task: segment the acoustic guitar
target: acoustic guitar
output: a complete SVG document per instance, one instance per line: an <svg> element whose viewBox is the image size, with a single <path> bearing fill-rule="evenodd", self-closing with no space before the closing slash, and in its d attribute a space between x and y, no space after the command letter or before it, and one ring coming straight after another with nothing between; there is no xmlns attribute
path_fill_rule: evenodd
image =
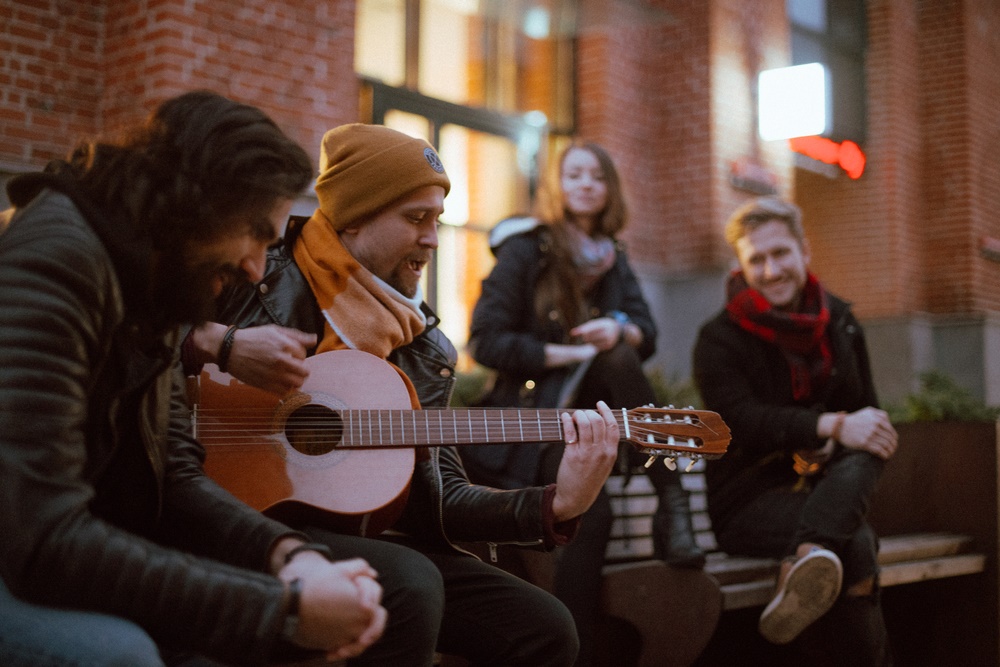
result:
<svg viewBox="0 0 1000 667"><path fill-rule="evenodd" d="M236 380L208 364L194 387L194 432L206 449L205 472L226 489L251 506L278 519L317 521L340 532L372 536L391 526L403 509L419 448L449 445L535 444L564 442L559 409L411 409L407 388L392 365L368 353L346 350L319 354L305 360L311 374L300 390L282 398ZM681 456L692 459L720 457L727 449L731 433L717 413L690 409L643 407L615 412L621 438L652 457L664 455L669 465Z"/></svg>

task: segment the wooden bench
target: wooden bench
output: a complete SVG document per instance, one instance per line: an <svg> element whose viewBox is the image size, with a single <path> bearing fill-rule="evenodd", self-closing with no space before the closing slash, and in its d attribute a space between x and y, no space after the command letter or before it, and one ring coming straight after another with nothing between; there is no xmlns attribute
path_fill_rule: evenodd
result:
<svg viewBox="0 0 1000 667"><path fill-rule="evenodd" d="M651 515L657 505L654 490L645 475L635 475L624 490L620 476L610 479L608 485L616 520L607 552L608 562L604 574L604 611L610 617L623 619L635 626L643 645L634 660L637 665L689 665L695 662L710 641L722 613L764 607L773 593L779 563L773 559L732 556L718 550L707 513L703 461L682 476L683 485L691 492L692 519L698 544L709 553L703 574L715 587L713 603L712 592L693 584L697 576L652 560ZM984 572L989 557L970 535L934 531L880 536L880 584L884 589L914 583L945 579ZM663 608L687 608L702 618L684 626L679 634L662 623ZM620 631L606 641L613 644L636 639ZM656 603L649 603L649 589L658 588ZM645 588L646 594L634 592L639 583ZM706 664L726 664L732 657L728 658ZM610 660L604 664L627 664L620 661Z"/></svg>

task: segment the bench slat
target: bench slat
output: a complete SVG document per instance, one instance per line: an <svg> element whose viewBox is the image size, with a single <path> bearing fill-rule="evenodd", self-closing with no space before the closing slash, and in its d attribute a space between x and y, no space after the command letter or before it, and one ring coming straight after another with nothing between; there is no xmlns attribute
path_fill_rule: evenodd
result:
<svg viewBox="0 0 1000 667"><path fill-rule="evenodd" d="M882 567L879 580L881 586L885 587L984 572L986 557L982 554L959 554L926 559L891 563ZM774 564L770 569L770 574L766 573L756 579L749 579L720 585L723 595L723 610L731 610L766 605L770 600L776 584L776 574L777 568Z"/></svg>
<svg viewBox="0 0 1000 667"><path fill-rule="evenodd" d="M985 554L963 554L954 556L948 556L908 562L897 562L883 567L880 576L880 585L885 587L916 582L972 574L983 572L985 567Z"/></svg>
<svg viewBox="0 0 1000 667"><path fill-rule="evenodd" d="M901 561L910 561L969 552L972 545L972 538L968 536L942 533L920 533L916 534L891 536L880 538L879 563L883 565Z"/></svg>

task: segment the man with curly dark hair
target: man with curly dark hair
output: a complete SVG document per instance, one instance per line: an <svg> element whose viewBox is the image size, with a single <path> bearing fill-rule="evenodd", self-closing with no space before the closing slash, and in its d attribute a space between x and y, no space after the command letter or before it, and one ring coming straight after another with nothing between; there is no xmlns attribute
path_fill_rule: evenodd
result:
<svg viewBox="0 0 1000 667"><path fill-rule="evenodd" d="M309 156L258 109L200 90L165 101L143 126L119 142L84 142L67 161L13 179L7 187L14 208L4 213L0 233L0 587L0 663L9 666L46 664L171 665L184 653L242 665L263 663L282 639L339 658L357 655L380 636L386 616L375 571L361 559L332 563L301 534L250 509L207 479L202 468L203 450L189 431L182 374L175 372L181 325L205 318L225 284L260 278L267 246L280 234L293 200L312 179Z"/></svg>

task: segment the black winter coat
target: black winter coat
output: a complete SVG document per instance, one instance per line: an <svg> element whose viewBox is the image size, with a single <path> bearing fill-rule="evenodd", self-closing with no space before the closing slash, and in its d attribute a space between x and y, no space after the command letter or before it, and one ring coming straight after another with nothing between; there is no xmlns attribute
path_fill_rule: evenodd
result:
<svg viewBox="0 0 1000 667"><path fill-rule="evenodd" d="M544 323L536 316L534 301L539 276L551 260L549 233L547 226L539 225L530 231L512 236L494 248L497 263L482 285L481 295L474 309L470 337L470 352L477 362L498 372L493 387L483 401L483 406L496 407L557 408L563 386L572 371L571 367L546 369L544 348L547 343L565 344L568 336L555 313ZM616 262L596 285L590 297L589 318L605 316L614 311L624 312L643 332L643 343L637 351L643 361L655 353L657 330L637 279L629 265L624 248L619 244L616 248ZM488 471L488 477L503 480L505 487L528 484L535 479L538 455L523 446L496 445L463 452L469 466Z"/></svg>
<svg viewBox="0 0 1000 667"><path fill-rule="evenodd" d="M264 661L283 624L283 587L277 578L264 574L271 544L292 531L239 503L202 473L203 450L191 436L181 374L175 372L176 331L154 332L144 327L150 309L143 299L150 252L76 194L72 181L33 174L13 180L8 189L16 208L0 239L0 576L15 596L36 604L112 614L134 621L162 645L244 665Z"/></svg>
<svg viewBox="0 0 1000 667"><path fill-rule="evenodd" d="M799 403L793 399L790 368L780 349L739 327L724 310L701 327L694 351L694 378L706 408L719 413L731 429L732 439L726 455L706 465L710 517L714 525L722 528L733 512L768 489L792 483L797 477L793 470L791 455L795 450L822 447L824 442L815 435L820 413L841 411L852 412L868 406L878 406L863 331L847 303L829 294L831 317L828 327L834 359L831 378L807 402Z"/></svg>
<svg viewBox="0 0 1000 667"><path fill-rule="evenodd" d="M453 546L452 542L477 542L512 543L553 547L543 528L543 488L535 487L506 491L470 484L455 447L432 447L428 458L418 457L406 509L396 528L430 547ZM270 248L264 279L255 286L240 286L224 296L220 322L244 327L276 324L323 336L325 321L308 283L295 263L291 251L307 218L292 217L284 241ZM437 327L437 318L424 304L428 327L408 345L394 351L388 358L412 380L423 409L447 408L454 383L455 347Z"/></svg>

